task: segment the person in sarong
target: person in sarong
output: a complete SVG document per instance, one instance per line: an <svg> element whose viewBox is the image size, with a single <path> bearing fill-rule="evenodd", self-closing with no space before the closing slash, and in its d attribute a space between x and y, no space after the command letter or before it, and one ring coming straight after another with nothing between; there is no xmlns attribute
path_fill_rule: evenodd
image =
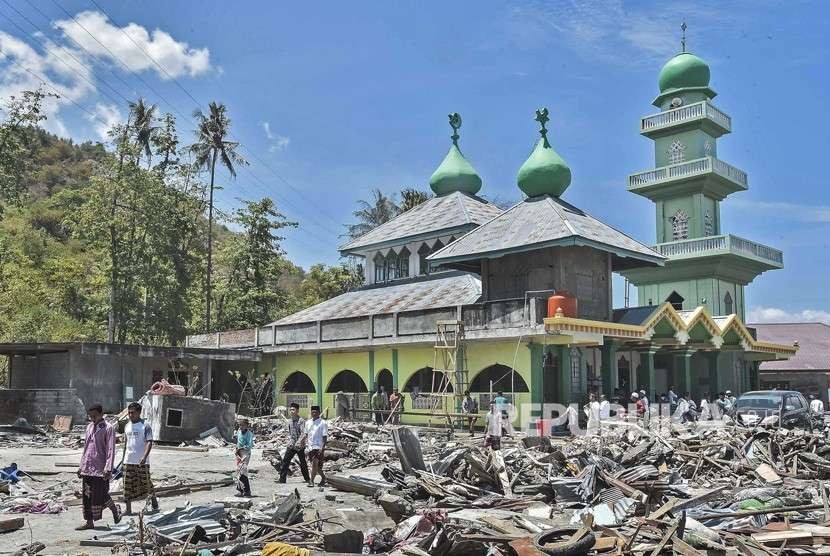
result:
<svg viewBox="0 0 830 556"><path fill-rule="evenodd" d="M77 472L78 477L82 479L82 506L85 523L75 530L85 530L94 528L94 522L102 519L103 508L107 508L111 510L114 522L119 523L121 519L121 513L119 508L112 499L109 493L109 485L113 469L115 450L115 428L103 419L103 408L99 403L88 408L87 413L90 422L86 429L84 447L79 468Z"/></svg>
<svg viewBox="0 0 830 556"><path fill-rule="evenodd" d="M243 418L239 420L239 427L235 435L236 439L236 467L238 478L237 491L239 496L249 497L252 496L248 473L248 468L250 461L254 442L253 433L249 428L249 421Z"/></svg>
<svg viewBox="0 0 830 556"><path fill-rule="evenodd" d="M128 416L129 420L124 429L125 439L122 455L124 478L124 495L127 515L132 514L131 501L149 497L153 510L158 510L158 503L151 480L149 458L153 443L151 426L141 418L141 405L135 401L128 405Z"/></svg>

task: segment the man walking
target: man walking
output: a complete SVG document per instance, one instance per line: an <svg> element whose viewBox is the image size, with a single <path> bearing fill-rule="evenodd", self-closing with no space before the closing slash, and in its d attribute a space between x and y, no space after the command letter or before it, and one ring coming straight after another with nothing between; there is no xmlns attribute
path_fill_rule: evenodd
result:
<svg viewBox="0 0 830 556"><path fill-rule="evenodd" d="M489 447L494 450L500 450L500 443L502 435L503 420L502 413L497 409L497 405L495 401L490 401L490 411L486 414L485 433L485 447Z"/></svg>
<svg viewBox="0 0 830 556"><path fill-rule="evenodd" d="M296 454L301 472L306 483L310 481L305 452L305 447L302 443L305 433L305 420L300 417L299 412L299 405L296 403L290 403L290 418L288 423L289 443L282 461L279 480L280 483L285 483L291 462Z"/></svg>
<svg viewBox="0 0 830 556"><path fill-rule="evenodd" d="M810 408L812 413L823 416L824 412L824 405L822 400L818 398L813 394L810 394Z"/></svg>
<svg viewBox="0 0 830 556"><path fill-rule="evenodd" d="M478 404L476 400L472 398L469 391L465 391L463 400L462 401L462 412L468 416L467 418L470 436L474 436L474 425L478 415Z"/></svg>
<svg viewBox="0 0 830 556"><path fill-rule="evenodd" d="M253 433L249 428L249 421L243 418L239 420L239 428L236 433L236 463L238 478L237 492L239 496L246 497L252 497L251 490L248 474L248 469L254 442Z"/></svg>
<svg viewBox="0 0 830 556"><path fill-rule="evenodd" d="M112 425L103 420L103 408L99 403L88 408L87 413L90 422L86 429L84 447L79 468L77 474L82 480L82 498L84 523L75 530L85 530L94 528L94 521L101 520L104 506L112 511L114 523L119 523L121 519L121 511L109 495L109 484L113 470L115 447L115 431Z"/></svg>
<svg viewBox="0 0 830 556"><path fill-rule="evenodd" d="M312 466L310 479L308 482L308 487L314 487L314 480L319 473L321 478L320 487L326 486L326 479L323 470L323 462L325 455L325 447L327 439L327 424L325 420L320 417L320 410L319 406L311 406L311 419L307 420L305 424L305 433L303 439L308 449L308 457Z"/></svg>
<svg viewBox="0 0 830 556"><path fill-rule="evenodd" d="M135 401L128 405L128 416L129 420L124 429L125 441L122 456L124 474L123 487L127 515L132 515L131 501L149 496L153 510L158 510L158 502L155 495L150 473L149 457L153 444L151 427L140 417L141 411L141 405Z"/></svg>

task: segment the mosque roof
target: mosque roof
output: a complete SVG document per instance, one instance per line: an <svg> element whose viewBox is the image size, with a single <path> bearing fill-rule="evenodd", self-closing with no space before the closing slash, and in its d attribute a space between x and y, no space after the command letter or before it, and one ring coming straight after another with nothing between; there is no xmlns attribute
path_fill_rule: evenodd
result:
<svg viewBox="0 0 830 556"><path fill-rule="evenodd" d="M458 272L446 272L397 283L369 286L343 294L273 322L268 325L287 325L324 320L350 318L370 315L441 308L475 303L481 295L481 281L476 275Z"/></svg>
<svg viewBox="0 0 830 556"><path fill-rule="evenodd" d="M432 262L440 264L487 258L494 258L510 253L533 250L553 246L566 246L579 245L592 247L612 253L615 258L615 269L646 264L662 265L665 258L652 249L557 197L550 195L542 195L524 200L486 223L469 232L427 258Z"/></svg>
<svg viewBox="0 0 830 556"><path fill-rule="evenodd" d="M370 247L377 248L401 244L404 239L414 240L418 238L435 236L438 231L465 233L470 227L482 224L501 214L502 210L494 204L472 194L458 191L431 198L361 236L341 246L338 250L344 254L364 250Z"/></svg>

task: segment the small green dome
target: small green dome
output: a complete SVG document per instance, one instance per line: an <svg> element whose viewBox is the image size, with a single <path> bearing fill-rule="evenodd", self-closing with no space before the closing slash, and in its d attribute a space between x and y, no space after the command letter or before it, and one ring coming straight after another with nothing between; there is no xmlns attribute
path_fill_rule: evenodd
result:
<svg viewBox="0 0 830 556"><path fill-rule="evenodd" d="M708 87L710 79L710 68L706 62L693 54L686 52L682 52L670 59L661 69L659 77L659 86L661 93L679 89Z"/></svg>
<svg viewBox="0 0 830 556"><path fill-rule="evenodd" d="M448 194L458 191L475 195L481 188L482 180L470 163L466 160L458 147L458 141L459 137L458 130L461 126L461 116L457 113L452 113L448 116L450 125L453 130L452 144L446 156L430 178L430 186L434 193L439 196Z"/></svg>
<svg viewBox="0 0 830 556"><path fill-rule="evenodd" d="M562 158L552 148L545 138L541 138L528 158L519 170L517 178L519 187L529 198L547 194L559 197L571 183L571 170Z"/></svg>

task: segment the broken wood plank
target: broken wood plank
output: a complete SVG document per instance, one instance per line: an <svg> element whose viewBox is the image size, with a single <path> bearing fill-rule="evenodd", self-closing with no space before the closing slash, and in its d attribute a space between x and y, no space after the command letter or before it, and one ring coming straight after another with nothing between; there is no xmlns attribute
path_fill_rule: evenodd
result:
<svg viewBox="0 0 830 556"><path fill-rule="evenodd" d="M683 556L705 556L705 553L699 551L675 535L671 538L672 544L672 548L674 553L679 554Z"/></svg>
<svg viewBox="0 0 830 556"><path fill-rule="evenodd" d="M11 518L0 518L0 533L11 532L19 529L23 527L24 523L24 517L13 517Z"/></svg>

